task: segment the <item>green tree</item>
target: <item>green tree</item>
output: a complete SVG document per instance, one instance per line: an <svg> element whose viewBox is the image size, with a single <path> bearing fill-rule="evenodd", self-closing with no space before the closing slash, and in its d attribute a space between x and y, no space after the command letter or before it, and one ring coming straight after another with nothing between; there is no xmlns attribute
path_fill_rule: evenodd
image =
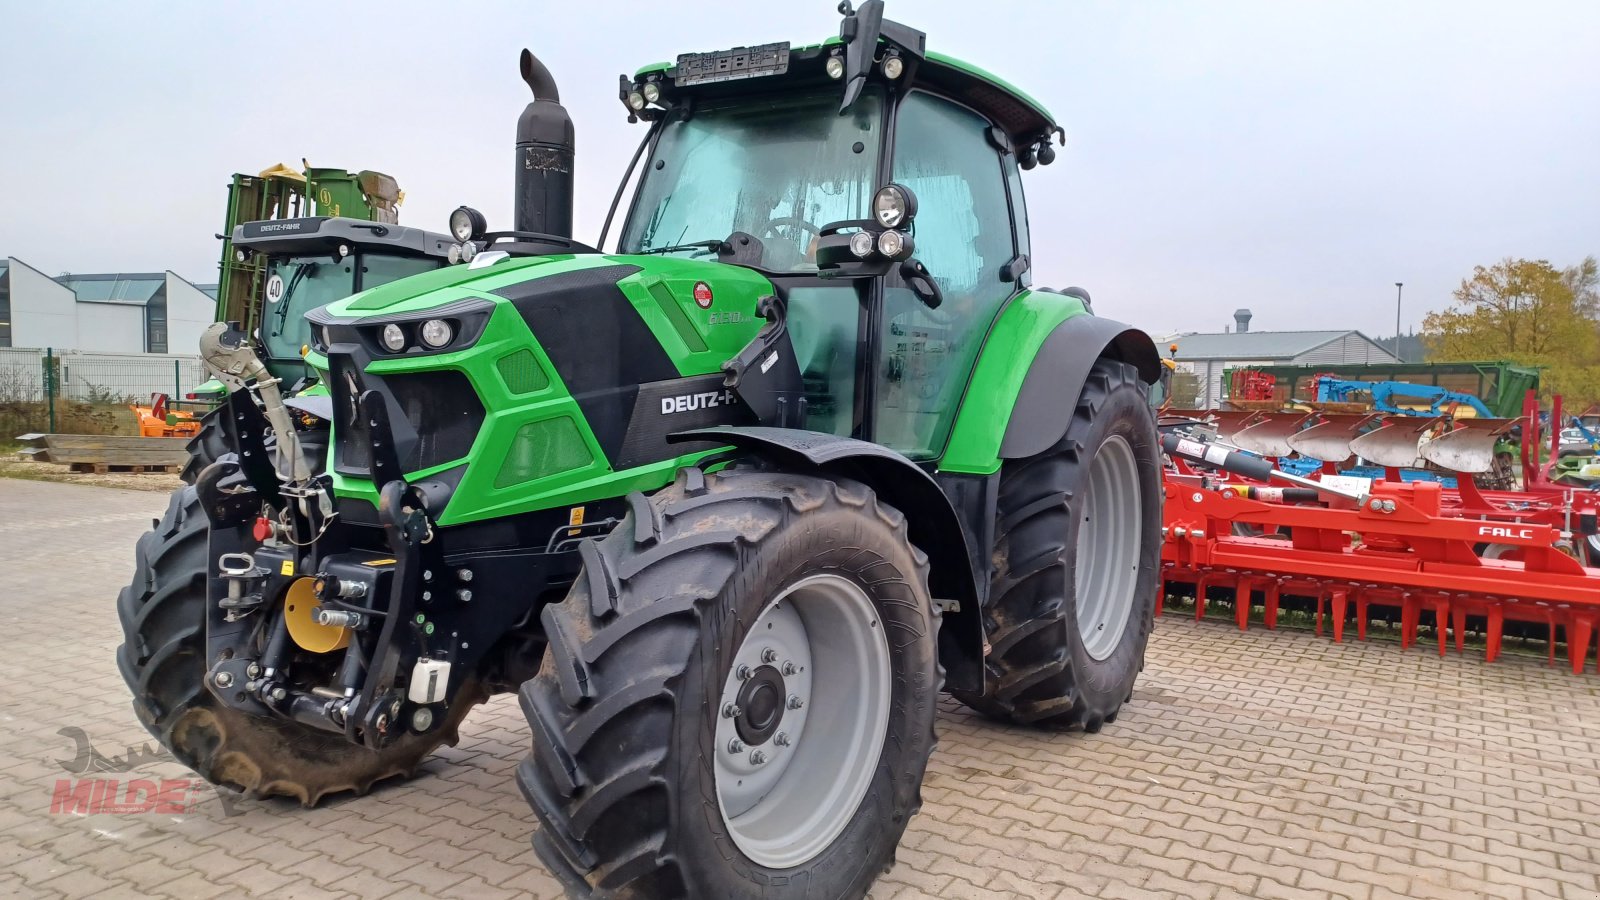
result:
<svg viewBox="0 0 1600 900"><path fill-rule="evenodd" d="M1424 318L1422 334L1430 361L1508 360L1519 364L1543 366L1546 371L1542 382L1546 393L1562 393L1569 405L1600 401L1600 263L1591 255L1575 266L1559 270L1546 260L1506 259L1490 267L1479 266L1453 293L1455 302L1447 309L1430 313Z"/></svg>

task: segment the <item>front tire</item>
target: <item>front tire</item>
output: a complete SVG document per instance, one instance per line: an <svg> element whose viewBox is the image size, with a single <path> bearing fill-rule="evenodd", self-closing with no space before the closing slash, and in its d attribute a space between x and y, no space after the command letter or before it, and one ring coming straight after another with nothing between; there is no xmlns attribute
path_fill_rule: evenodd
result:
<svg viewBox="0 0 1600 900"><path fill-rule="evenodd" d="M252 797L290 795L309 808L326 795L347 791L363 794L380 779L409 776L423 758L442 743L455 744L460 719L485 696L475 682L463 686L445 721L427 733L409 732L379 752L347 742L342 736L283 719L251 716L220 704L204 685L208 524L193 486L185 486L172 495L166 514L136 544L136 569L132 582L119 593L117 606L126 641L117 650L117 664L133 696L133 708L141 723L179 760L210 782L236 786Z"/></svg>
<svg viewBox="0 0 1600 900"><path fill-rule="evenodd" d="M1050 728L1095 731L1115 719L1141 670L1157 597L1161 517L1160 448L1144 386L1131 365L1102 359L1092 367L1065 435L1055 446L1033 458L1006 462L999 486L995 572L984 620L989 650L984 692L955 692L961 702L997 720Z"/></svg>
<svg viewBox="0 0 1600 900"><path fill-rule="evenodd" d="M908 541L904 517L859 483L769 471L734 470L710 475L686 468L677 482L650 498L631 494L631 513L607 538L584 545L584 569L567 598L542 613L549 646L542 669L519 693L533 736L533 750L517 771L518 782L542 824L533 842L546 863L574 892L597 897L860 897L892 860L900 837L920 803L920 782L934 743L933 721L942 674L936 659L937 616L927 589L927 559Z"/></svg>

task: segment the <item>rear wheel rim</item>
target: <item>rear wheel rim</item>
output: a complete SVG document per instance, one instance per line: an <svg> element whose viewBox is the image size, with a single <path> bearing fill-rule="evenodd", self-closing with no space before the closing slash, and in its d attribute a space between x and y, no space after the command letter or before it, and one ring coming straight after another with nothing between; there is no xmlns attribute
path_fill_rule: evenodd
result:
<svg viewBox="0 0 1600 900"><path fill-rule="evenodd" d="M823 852L849 824L871 784L885 740L892 698L890 653L881 616L862 586L835 574L817 574L792 584L762 610L736 653L718 701L714 768L719 808L729 835L749 860L779 870L802 865Z"/></svg>
<svg viewBox="0 0 1600 900"><path fill-rule="evenodd" d="M1108 658L1117 649L1132 617L1139 572L1143 512L1137 461L1131 444L1122 435L1111 435L1102 443L1090 463L1080 510L1074 571L1077 622L1084 649L1096 662Z"/></svg>

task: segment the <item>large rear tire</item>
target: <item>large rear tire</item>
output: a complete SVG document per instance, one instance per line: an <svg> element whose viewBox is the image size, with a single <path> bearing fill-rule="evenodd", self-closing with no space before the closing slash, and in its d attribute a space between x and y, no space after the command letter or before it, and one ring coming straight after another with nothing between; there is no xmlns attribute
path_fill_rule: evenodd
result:
<svg viewBox="0 0 1600 900"><path fill-rule="evenodd" d="M441 743L455 744L459 722L484 696L476 684L466 684L444 723L425 734L408 733L379 753L347 741L341 736L282 719L250 716L219 704L202 682L208 668L204 657L208 525L192 485L173 493L166 514L136 544L136 570L131 584L120 592L117 606L126 639L117 652L118 666L133 695L133 707L140 721L176 758L213 783L233 785L253 797L285 795L311 807L326 795L347 791L363 793L379 780L410 774L424 757Z"/></svg>
<svg viewBox="0 0 1600 900"><path fill-rule="evenodd" d="M1092 368L1065 435L1055 446L1033 458L1008 462L1002 470L998 501L996 567L984 620L989 650L985 691L954 693L967 706L1002 721L1050 728L1095 731L1115 719L1142 668L1158 590L1161 513L1160 448L1145 388L1131 365L1101 359Z"/></svg>
<svg viewBox="0 0 1600 900"><path fill-rule="evenodd" d="M517 781L542 823L533 843L549 867L575 893L598 897L860 897L892 860L901 834L920 805L920 783L935 740L933 726L942 673L936 658L937 616L927 592L927 558L908 542L905 519L861 484L779 472L740 470L708 475L686 468L676 483L650 498L631 494L631 514L607 538L584 546L584 571L565 600L542 613L549 646L541 672L519 692L533 735L533 750L518 768Z"/></svg>

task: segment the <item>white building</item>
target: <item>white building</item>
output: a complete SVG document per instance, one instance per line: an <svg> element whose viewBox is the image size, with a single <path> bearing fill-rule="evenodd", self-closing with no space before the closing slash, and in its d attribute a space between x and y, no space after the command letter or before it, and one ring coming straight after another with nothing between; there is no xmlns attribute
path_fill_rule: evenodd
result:
<svg viewBox="0 0 1600 900"><path fill-rule="evenodd" d="M1250 331L1252 313L1247 308L1235 311L1235 331L1220 333L1188 333L1172 335L1161 345L1177 344L1176 361L1179 369L1197 375L1201 390L1195 402L1197 408L1218 408L1225 393L1223 378L1226 369L1247 366L1392 363L1400 362L1393 353L1357 330L1275 331Z"/></svg>
<svg viewBox="0 0 1600 900"><path fill-rule="evenodd" d="M162 273L69 274L53 278L13 257L0 260L0 348L9 347L121 353L196 354L200 332L213 320L215 306L214 287L210 293L169 271Z"/></svg>

